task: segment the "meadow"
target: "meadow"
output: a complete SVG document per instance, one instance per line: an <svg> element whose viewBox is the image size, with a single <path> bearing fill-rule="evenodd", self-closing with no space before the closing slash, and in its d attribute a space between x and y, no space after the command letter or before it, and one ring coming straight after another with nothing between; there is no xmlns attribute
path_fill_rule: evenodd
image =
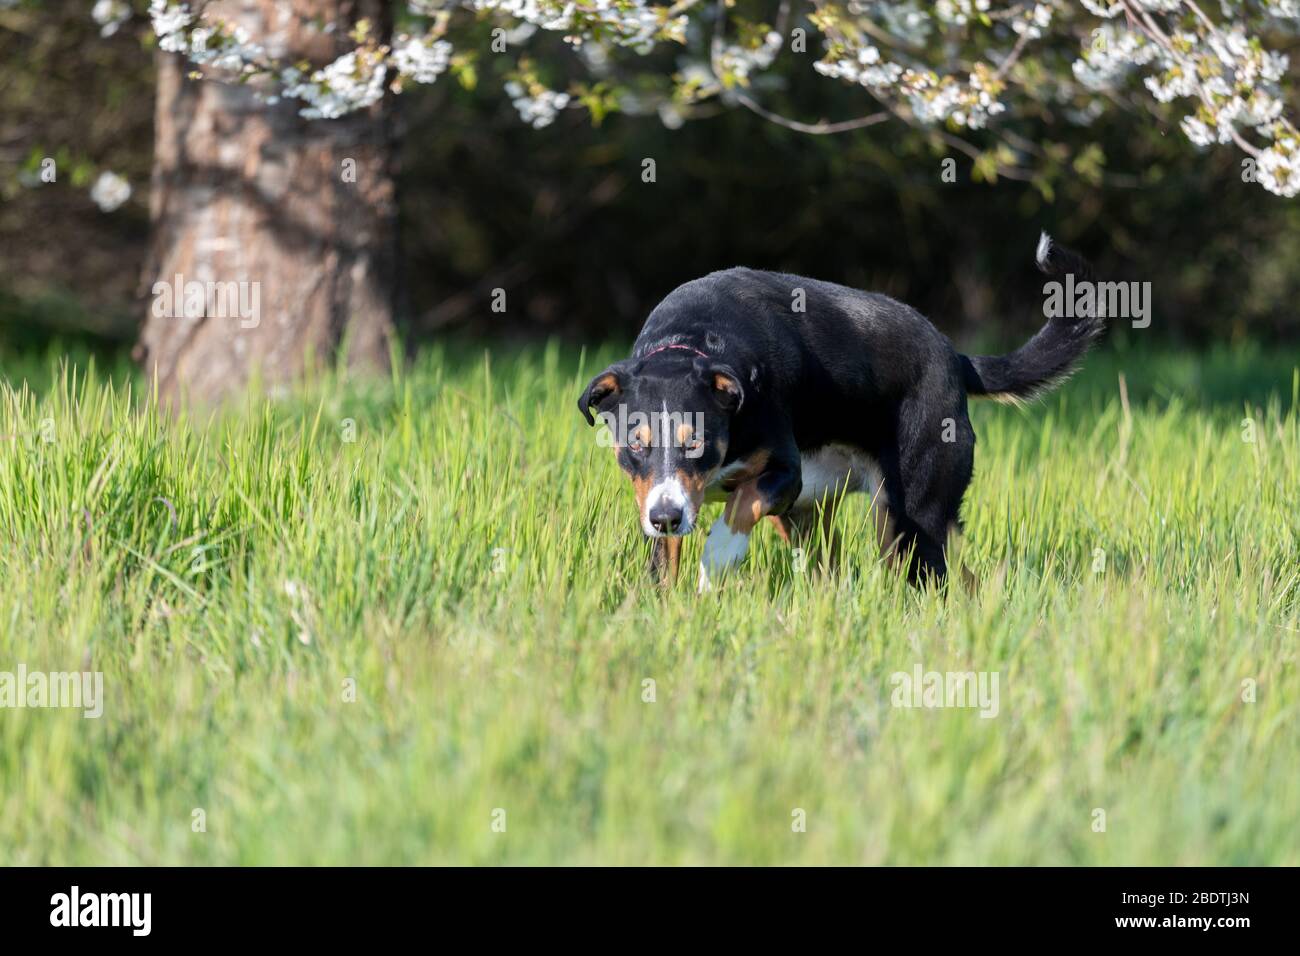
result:
<svg viewBox="0 0 1300 956"><path fill-rule="evenodd" d="M577 412L575 397L615 350L431 348L378 383L323 374L293 394L184 418L159 413L134 373L119 366L6 358L0 374L0 671L103 671L104 715L92 720L71 709L0 709L0 864L1300 864L1300 820L1300 353L1256 348L1136 351L1112 342L1060 391L1027 409L976 405L977 459L960 556L979 581L972 590L914 591L865 544L829 570L816 546L798 563L770 530L757 536L747 567L713 594L696 595L692 572L666 593L650 585L630 487ZM999 709L893 707L892 674L916 670L997 674ZM869 539L866 502L852 500L837 518L849 538ZM683 565L692 569L703 538L688 539Z"/></svg>

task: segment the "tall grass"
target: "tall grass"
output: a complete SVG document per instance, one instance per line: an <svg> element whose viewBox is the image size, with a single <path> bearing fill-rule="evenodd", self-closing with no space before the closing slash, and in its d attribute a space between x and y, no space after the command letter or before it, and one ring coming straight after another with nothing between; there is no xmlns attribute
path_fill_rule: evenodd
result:
<svg viewBox="0 0 1300 956"><path fill-rule="evenodd" d="M251 399L219 416L172 419L125 377L65 366L0 388L0 568L0 670L103 671L107 700L100 720L57 709L0 709L0 862L12 864L563 863L1300 863L1300 687L1295 648L1300 626L1300 354L1102 354L1057 395L1027 410L976 406L977 462L961 556L980 581L974 591L914 592L863 546L828 573L814 548L802 573L774 536L758 534L747 568L714 595L696 596L690 572L670 594L650 587L628 484L574 409L575 396L606 354L585 357L554 347L498 353L436 348L383 383L324 380L276 403ZM998 673L999 712L891 707L892 673L924 670ZM865 504L852 501L840 518L849 535L867 539Z"/></svg>

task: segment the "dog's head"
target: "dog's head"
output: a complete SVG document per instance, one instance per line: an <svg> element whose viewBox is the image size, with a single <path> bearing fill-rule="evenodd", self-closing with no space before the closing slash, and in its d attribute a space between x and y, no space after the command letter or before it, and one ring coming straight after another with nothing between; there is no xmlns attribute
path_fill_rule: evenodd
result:
<svg viewBox="0 0 1300 956"><path fill-rule="evenodd" d="M736 370L692 350L672 348L638 359L621 360L595 376L577 401L589 424L595 425L598 416L609 430L620 467L629 477L635 490L643 531L653 537L688 534L697 520L706 489L721 468L730 440L732 419L744 403L744 390Z"/></svg>

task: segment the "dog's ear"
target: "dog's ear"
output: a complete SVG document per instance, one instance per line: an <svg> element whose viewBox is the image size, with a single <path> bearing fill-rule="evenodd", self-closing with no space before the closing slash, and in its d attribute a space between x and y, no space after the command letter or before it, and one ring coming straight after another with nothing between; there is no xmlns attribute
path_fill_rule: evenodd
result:
<svg viewBox="0 0 1300 956"><path fill-rule="evenodd" d="M594 426L595 421L590 409L597 407L611 396L621 393L624 387L627 367L626 362L618 362L596 375L588 385L578 400L578 406L589 425Z"/></svg>
<svg viewBox="0 0 1300 956"><path fill-rule="evenodd" d="M732 367L724 364L713 363L706 366L703 370L706 380L723 410L729 414L737 413L743 405L745 394L741 379Z"/></svg>

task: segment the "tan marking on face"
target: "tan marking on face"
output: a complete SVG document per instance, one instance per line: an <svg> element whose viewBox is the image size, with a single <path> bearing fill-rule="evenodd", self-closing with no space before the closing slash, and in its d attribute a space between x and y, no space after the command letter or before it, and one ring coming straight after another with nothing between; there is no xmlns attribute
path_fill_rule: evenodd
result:
<svg viewBox="0 0 1300 956"><path fill-rule="evenodd" d="M718 469L714 469L704 474L682 471L674 471L674 477L686 492L694 515L698 516L705 499L707 486L711 484Z"/></svg>
<svg viewBox="0 0 1300 956"><path fill-rule="evenodd" d="M750 481L735 489L724 508L724 518L728 527L735 533L748 535L764 515L765 505L758 491L756 481Z"/></svg>
<svg viewBox="0 0 1300 956"><path fill-rule="evenodd" d="M646 499L652 487L652 480L648 477L636 476L630 476L633 486L638 508L638 514L644 514Z"/></svg>
<svg viewBox="0 0 1300 956"><path fill-rule="evenodd" d="M714 386L716 390L737 394L739 390L739 386L735 379L728 375L720 373L715 373L714 378Z"/></svg>
<svg viewBox="0 0 1300 956"><path fill-rule="evenodd" d="M687 447L694 436L694 430L691 425L684 423L678 426L676 437L679 447Z"/></svg>
<svg viewBox="0 0 1300 956"><path fill-rule="evenodd" d="M603 392L611 393L620 391L619 381L616 375L612 373L607 373L592 383L592 394L597 395Z"/></svg>
<svg viewBox="0 0 1300 956"><path fill-rule="evenodd" d="M693 496L698 492L701 496L711 477L711 473L697 473L685 471L677 471L674 476L683 487Z"/></svg>

